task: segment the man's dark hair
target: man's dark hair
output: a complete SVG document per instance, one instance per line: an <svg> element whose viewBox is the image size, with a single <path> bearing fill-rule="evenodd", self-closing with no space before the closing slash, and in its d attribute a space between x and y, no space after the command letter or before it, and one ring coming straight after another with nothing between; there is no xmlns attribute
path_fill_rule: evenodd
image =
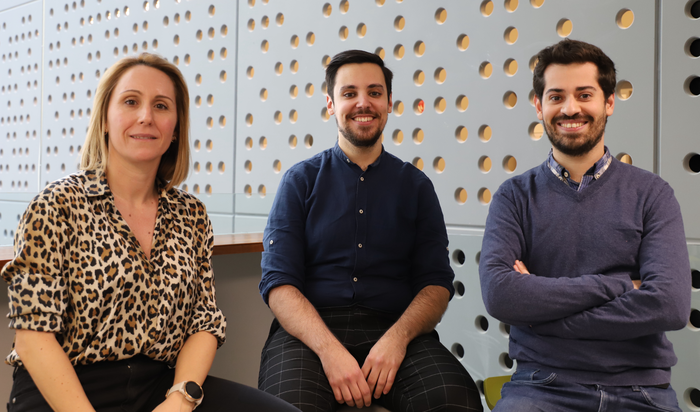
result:
<svg viewBox="0 0 700 412"><path fill-rule="evenodd" d="M365 63L372 63L377 65L381 68L384 75L385 82L387 89L387 99L390 98L392 91L392 81L393 75L392 71L385 66L383 60L376 54L360 50L349 50L336 54L326 68L326 78L327 92L333 102L334 97L333 94L336 75L340 67L346 64Z"/></svg>
<svg viewBox="0 0 700 412"><path fill-rule="evenodd" d="M540 51L537 56L538 61L534 71L533 82L533 86L536 96L541 100L543 95L545 86L544 73L547 67L551 64L558 64L562 65L592 63L596 65L598 69L598 82L603 92L606 99L615 92L616 82L616 72L613 61L599 48L591 44L580 41L568 39L565 39Z"/></svg>

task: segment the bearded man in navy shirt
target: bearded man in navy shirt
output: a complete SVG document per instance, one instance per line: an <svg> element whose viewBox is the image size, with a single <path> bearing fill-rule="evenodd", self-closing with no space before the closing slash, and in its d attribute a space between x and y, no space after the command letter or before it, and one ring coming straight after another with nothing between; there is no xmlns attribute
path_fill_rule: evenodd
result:
<svg viewBox="0 0 700 412"><path fill-rule="evenodd" d="M459 361L440 343L434 330L454 292L452 271L449 265L446 229L438 200L430 180L419 170L386 152L379 140L392 107L391 72L377 55L353 49L334 56L326 70L327 108L338 124L338 140L336 146L290 168L281 180L264 234L260 291L275 316L262 356L258 388L288 401L304 411L334 412L342 403L360 408L376 402L393 411L482 411L481 399L473 381Z"/></svg>
<svg viewBox="0 0 700 412"><path fill-rule="evenodd" d="M566 40L540 51L534 73L535 107L553 147L547 160L541 165L505 182L493 196L486 224L480 263L482 294L488 313L511 326L509 356L518 362L512 381L505 384L495 411L680 411L675 394L670 385L671 367L678 361L664 332L685 327L690 315L691 272L680 209L670 186L658 176L615 159L604 144L605 124L614 111L616 78L614 64L598 47L580 41Z"/></svg>

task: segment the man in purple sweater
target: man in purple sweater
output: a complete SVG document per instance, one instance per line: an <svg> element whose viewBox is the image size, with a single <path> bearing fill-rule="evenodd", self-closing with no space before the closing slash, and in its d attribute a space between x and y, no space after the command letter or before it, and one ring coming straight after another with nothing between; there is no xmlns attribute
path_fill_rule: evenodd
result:
<svg viewBox="0 0 700 412"><path fill-rule="evenodd" d="M485 229L480 264L482 294L488 313L511 326L509 356L518 362L511 382L505 384L496 411L680 411L675 393L669 384L672 366L678 361L664 332L683 328L689 319L691 282L689 262L680 209L670 186L658 176L616 160L603 143L606 118L614 113L615 65L598 47L578 41L564 40L540 51L534 73L535 107L553 147L546 162L502 184L493 197Z"/></svg>

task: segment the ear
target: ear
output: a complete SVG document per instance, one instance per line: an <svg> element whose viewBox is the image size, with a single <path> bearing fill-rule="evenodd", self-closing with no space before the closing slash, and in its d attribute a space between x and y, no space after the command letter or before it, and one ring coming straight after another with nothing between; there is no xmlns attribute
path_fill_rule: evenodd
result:
<svg viewBox="0 0 700 412"><path fill-rule="evenodd" d="M534 100L534 104L536 109L537 116L539 120L543 120L542 103L540 99L536 96L535 96L533 100Z"/></svg>
<svg viewBox="0 0 700 412"><path fill-rule="evenodd" d="M615 93L612 93L606 100L605 106L606 110L606 115L609 116L613 114L615 103Z"/></svg>
<svg viewBox="0 0 700 412"><path fill-rule="evenodd" d="M327 105L327 110L330 116L335 114L334 105L334 104L330 96L331 95L326 95Z"/></svg>
<svg viewBox="0 0 700 412"><path fill-rule="evenodd" d="M393 105L392 96L390 93L388 100L388 108L387 113L391 113L392 111Z"/></svg>

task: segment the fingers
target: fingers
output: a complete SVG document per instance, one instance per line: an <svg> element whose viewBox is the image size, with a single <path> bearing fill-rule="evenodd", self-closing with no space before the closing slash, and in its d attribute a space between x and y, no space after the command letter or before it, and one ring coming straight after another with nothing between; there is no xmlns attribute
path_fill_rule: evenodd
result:
<svg viewBox="0 0 700 412"><path fill-rule="evenodd" d="M383 394L388 394L392 387L394 382L397 370L395 369L390 369L386 380L386 384L384 385ZM378 395L377 398L379 397Z"/></svg>
<svg viewBox="0 0 700 412"><path fill-rule="evenodd" d="M528 270L523 262L519 260L516 260L514 265L513 267L518 273L523 274L530 274Z"/></svg>
<svg viewBox="0 0 700 412"><path fill-rule="evenodd" d="M639 289L641 286L641 280L632 280L633 286L634 284L634 289Z"/></svg>

